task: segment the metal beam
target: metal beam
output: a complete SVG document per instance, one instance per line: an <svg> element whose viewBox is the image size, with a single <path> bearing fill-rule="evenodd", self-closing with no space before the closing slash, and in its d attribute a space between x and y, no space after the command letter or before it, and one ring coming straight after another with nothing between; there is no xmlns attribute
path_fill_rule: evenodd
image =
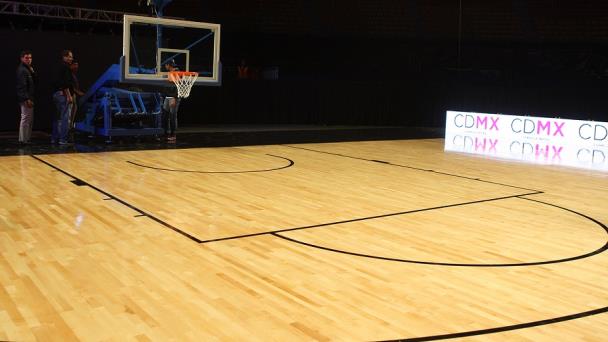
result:
<svg viewBox="0 0 608 342"><path fill-rule="evenodd" d="M83 21L88 22L98 22L120 24L122 23L125 12L111 11L64 6L51 5L28 3L13 1L0 1L0 14L23 16L27 16L62 19Z"/></svg>

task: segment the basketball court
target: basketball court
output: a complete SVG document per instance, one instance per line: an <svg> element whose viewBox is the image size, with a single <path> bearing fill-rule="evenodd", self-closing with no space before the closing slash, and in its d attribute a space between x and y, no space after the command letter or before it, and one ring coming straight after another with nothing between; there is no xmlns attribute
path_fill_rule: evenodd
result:
<svg viewBox="0 0 608 342"><path fill-rule="evenodd" d="M498 130L498 118L455 112L454 121L469 135L454 135L449 139L384 140L319 143L234 144L229 147L182 146L71 153L54 146L48 154L30 150L22 155L0 157L0 341L134 340L363 341L423 341L446 340L487 341L603 341L608 335L608 215L608 174L605 169L588 169L514 161L447 150L446 140L496 149L497 140L488 140L487 131ZM123 53L80 100L83 113L75 128L86 134L109 139L116 136L149 136L150 140L162 135L168 96L187 101L192 86L221 86L220 24L162 18L125 14L123 21ZM517 132L564 136L567 128L558 122L535 121L522 116ZM144 91L132 85L173 86L178 86L176 96ZM524 136L515 147L530 147L530 159L549 152L549 145L539 153ZM583 124L582 129L591 135L592 124ZM602 150L587 150L592 159ZM553 151L555 160L565 144Z"/></svg>
<svg viewBox="0 0 608 342"><path fill-rule="evenodd" d="M57 339L100 339L397 340L435 340L460 337L483 340L601 340L608 330L607 303L607 213L603 198L608 186L605 173L517 163L444 152L441 139L259 146L2 157L1 200L3 204L1 243L1 340Z"/></svg>

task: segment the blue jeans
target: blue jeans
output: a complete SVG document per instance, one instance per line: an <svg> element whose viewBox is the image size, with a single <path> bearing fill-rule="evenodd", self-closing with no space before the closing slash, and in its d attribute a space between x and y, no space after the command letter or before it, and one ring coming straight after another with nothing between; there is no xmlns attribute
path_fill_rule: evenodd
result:
<svg viewBox="0 0 608 342"><path fill-rule="evenodd" d="M52 141L62 143L66 143L68 138L69 126L69 122L71 111L72 104L67 102L68 101L63 91L58 91L53 94L53 100L55 104L56 108L56 115L53 124L52 137Z"/></svg>

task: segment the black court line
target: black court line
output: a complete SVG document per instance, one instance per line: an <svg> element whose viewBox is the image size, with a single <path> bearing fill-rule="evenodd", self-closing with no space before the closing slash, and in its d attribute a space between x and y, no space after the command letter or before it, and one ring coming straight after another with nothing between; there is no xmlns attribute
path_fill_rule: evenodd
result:
<svg viewBox="0 0 608 342"><path fill-rule="evenodd" d="M419 264L437 266L462 267L511 267L534 266L568 262L587 258L605 252L608 248L608 237L606 243L601 247L593 251L577 256L553 260L533 262L513 263L491 264L455 263L425 261L386 257L365 254L347 251L313 244L288 237L274 232L272 235L279 238L305 246L322 250L348 255L373 259L414 264ZM572 210L548 203L532 199L525 198L518 196L512 196L514 198L536 202L541 204L555 207L577 215L591 221L602 228L608 234L608 227L602 223L584 214Z"/></svg>
<svg viewBox="0 0 608 342"><path fill-rule="evenodd" d="M293 228L268 232L245 235L212 240L202 241L137 208L122 200L94 186L43 160L31 154L31 157L66 175L67 176L73 178L72 182L77 185L81 186L85 185L109 197L107 200L115 200L128 207L140 213L141 216L146 216L159 223L199 243L218 241L261 235L270 234L285 239L289 239L278 234L282 232L313 228L330 225L351 222L359 221L367 219L385 217L416 212L425 211L456 206L499 200L509 198L517 198L556 207L576 214L586 218L601 226L608 232L608 228L600 222L588 216L572 210L548 203L528 198L521 197L544 193L540 191L535 191L531 193L505 197L451 205L440 207L415 210L407 212L382 215L375 217L357 219L338 222L305 227ZM570 315L549 319L501 327L448 334L392 340L385 341L432 341L482 335L515 330L553 324L591 316L608 312L608 307L601 308ZM608 248L608 242L605 246L585 257L601 253ZM369 161L388 164L398 166L387 162L372 160L367 160ZM343 157L365 160L366 159L347 156ZM417 169L423 171L435 172L433 170L429 170ZM493 183L518 188L518 187L497 183ZM315 152L324 153L326 152L312 150ZM418 169L412 167L402 166L407 168ZM473 179L479 181L488 182L478 179ZM531 190L532 189L520 188L521 189ZM462 177L463 178L472 179L468 177ZM452 175L458 177L462 176Z"/></svg>
<svg viewBox="0 0 608 342"><path fill-rule="evenodd" d="M67 176L73 179L73 181L80 182L93 189L107 196L104 200L114 200L137 212L142 215L146 216L152 220L184 236L197 243L201 243L202 241L194 236L183 231L156 217L148 213L109 193L79 178L74 176L58 167L34 155L29 155L33 158L62 173Z"/></svg>
<svg viewBox="0 0 608 342"><path fill-rule="evenodd" d="M553 324L578 319L608 312L608 307L602 307L602 308L554 318L524 323L500 327L447 334L408 338L392 340L384 340L387 342L400 341L407 342L432 341L484 335L502 332L524 329ZM478 267L517 266L525 266L540 265L552 263L561 263L585 258L602 253L608 249L608 241L604 246L595 251L580 256L558 260L543 262L506 265L483 265L449 264L435 263L431 263L420 261L405 261L388 258L376 257L375 258L384 260L408 262L419 264L426 264L446 266L474 266ZM549 203L533 199L522 197L527 195L514 196L516 198L555 207L583 217L593 222L601 227L608 233L608 227L599 221L589 216L573 210ZM274 236L283 239L300 244L316 248L342 253L344 252L314 245L288 238L277 233L273 233ZM345 253L352 255L370 257L362 254L351 253Z"/></svg>
<svg viewBox="0 0 608 342"><path fill-rule="evenodd" d="M319 153L331 155L347 158L372 162L384 164L399 167L405 168L418 171L434 173L436 174L465 179L486 183L498 185L530 191L540 192L540 190L526 188L503 183L496 182L484 180L479 178L470 177L444 172L421 168L405 165L397 164L386 161L372 159L368 159L364 158L346 155L338 153L329 152L311 149L302 147L287 145L282 145L282 146L291 148L298 149Z"/></svg>
<svg viewBox="0 0 608 342"><path fill-rule="evenodd" d="M480 200L453 204L429 208L417 209L406 211L372 216L359 218L312 225L300 227L282 229L242 235L205 240L200 243L206 243L223 241L236 239L245 238L278 233L308 229L342 224L347 223L369 220L409 214L413 213L436 210L440 209L474 204L501 200L523 196L542 194L542 192L533 192L530 193L515 195Z"/></svg>
<svg viewBox="0 0 608 342"><path fill-rule="evenodd" d="M561 209L575 214L583 217L587 219L592 221L603 228L608 234L608 227L604 224L597 220L591 217L574 210L570 209L550 203L534 199L523 197L528 195L521 195L517 197L523 200L531 201L539 203Z"/></svg>
<svg viewBox="0 0 608 342"><path fill-rule="evenodd" d="M288 161L288 165L276 168L260 170L233 171L207 171L187 170L173 169L154 167L131 161L126 162L140 167L141 167L163 171L177 172L190 173L217 174L228 174L247 173L251 173L268 172L280 170L288 168L295 164L293 160L283 157L270 154L266 154L266 155L277 158L283 159Z"/></svg>
<svg viewBox="0 0 608 342"><path fill-rule="evenodd" d="M454 204L443 206L428 208L418 209L407 211L373 216L353 219L333 222L314 225L299 227L282 229L242 235L206 240L202 240L156 217L109 193L90 184L50 163L45 161L32 154L31 157L66 175L75 181L86 185L99 192L107 196L104 200L115 200L139 213L141 216L146 216L159 223L200 244L214 242L245 238L284 232L315 228L340 224L367 220L407 214L457 206L467 205L492 201L495 201L522 196L541 194L543 192L536 192L481 200Z"/></svg>
<svg viewBox="0 0 608 342"><path fill-rule="evenodd" d="M87 184L79 180L72 180L71 182L76 185L79 186L84 186Z"/></svg>
<svg viewBox="0 0 608 342"><path fill-rule="evenodd" d="M603 307L601 308L574 314L543 320L494 328L469 331L457 333L421 337L390 340L386 340L383 342L413 342L432 341L467 337L490 334L509 331L548 325L582 318L605 313L608 313L608 307Z"/></svg>

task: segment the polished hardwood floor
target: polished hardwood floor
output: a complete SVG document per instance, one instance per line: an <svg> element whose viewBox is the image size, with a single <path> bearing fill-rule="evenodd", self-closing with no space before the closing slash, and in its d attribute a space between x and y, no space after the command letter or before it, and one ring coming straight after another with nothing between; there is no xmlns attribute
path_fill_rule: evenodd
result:
<svg viewBox="0 0 608 342"><path fill-rule="evenodd" d="M261 340L335 340L340 341L457 339L471 341L605 341L608 334L608 173L526 164L444 152L442 139L334 143L12 156L0 157L0 340L18 341L37 340Z"/></svg>

